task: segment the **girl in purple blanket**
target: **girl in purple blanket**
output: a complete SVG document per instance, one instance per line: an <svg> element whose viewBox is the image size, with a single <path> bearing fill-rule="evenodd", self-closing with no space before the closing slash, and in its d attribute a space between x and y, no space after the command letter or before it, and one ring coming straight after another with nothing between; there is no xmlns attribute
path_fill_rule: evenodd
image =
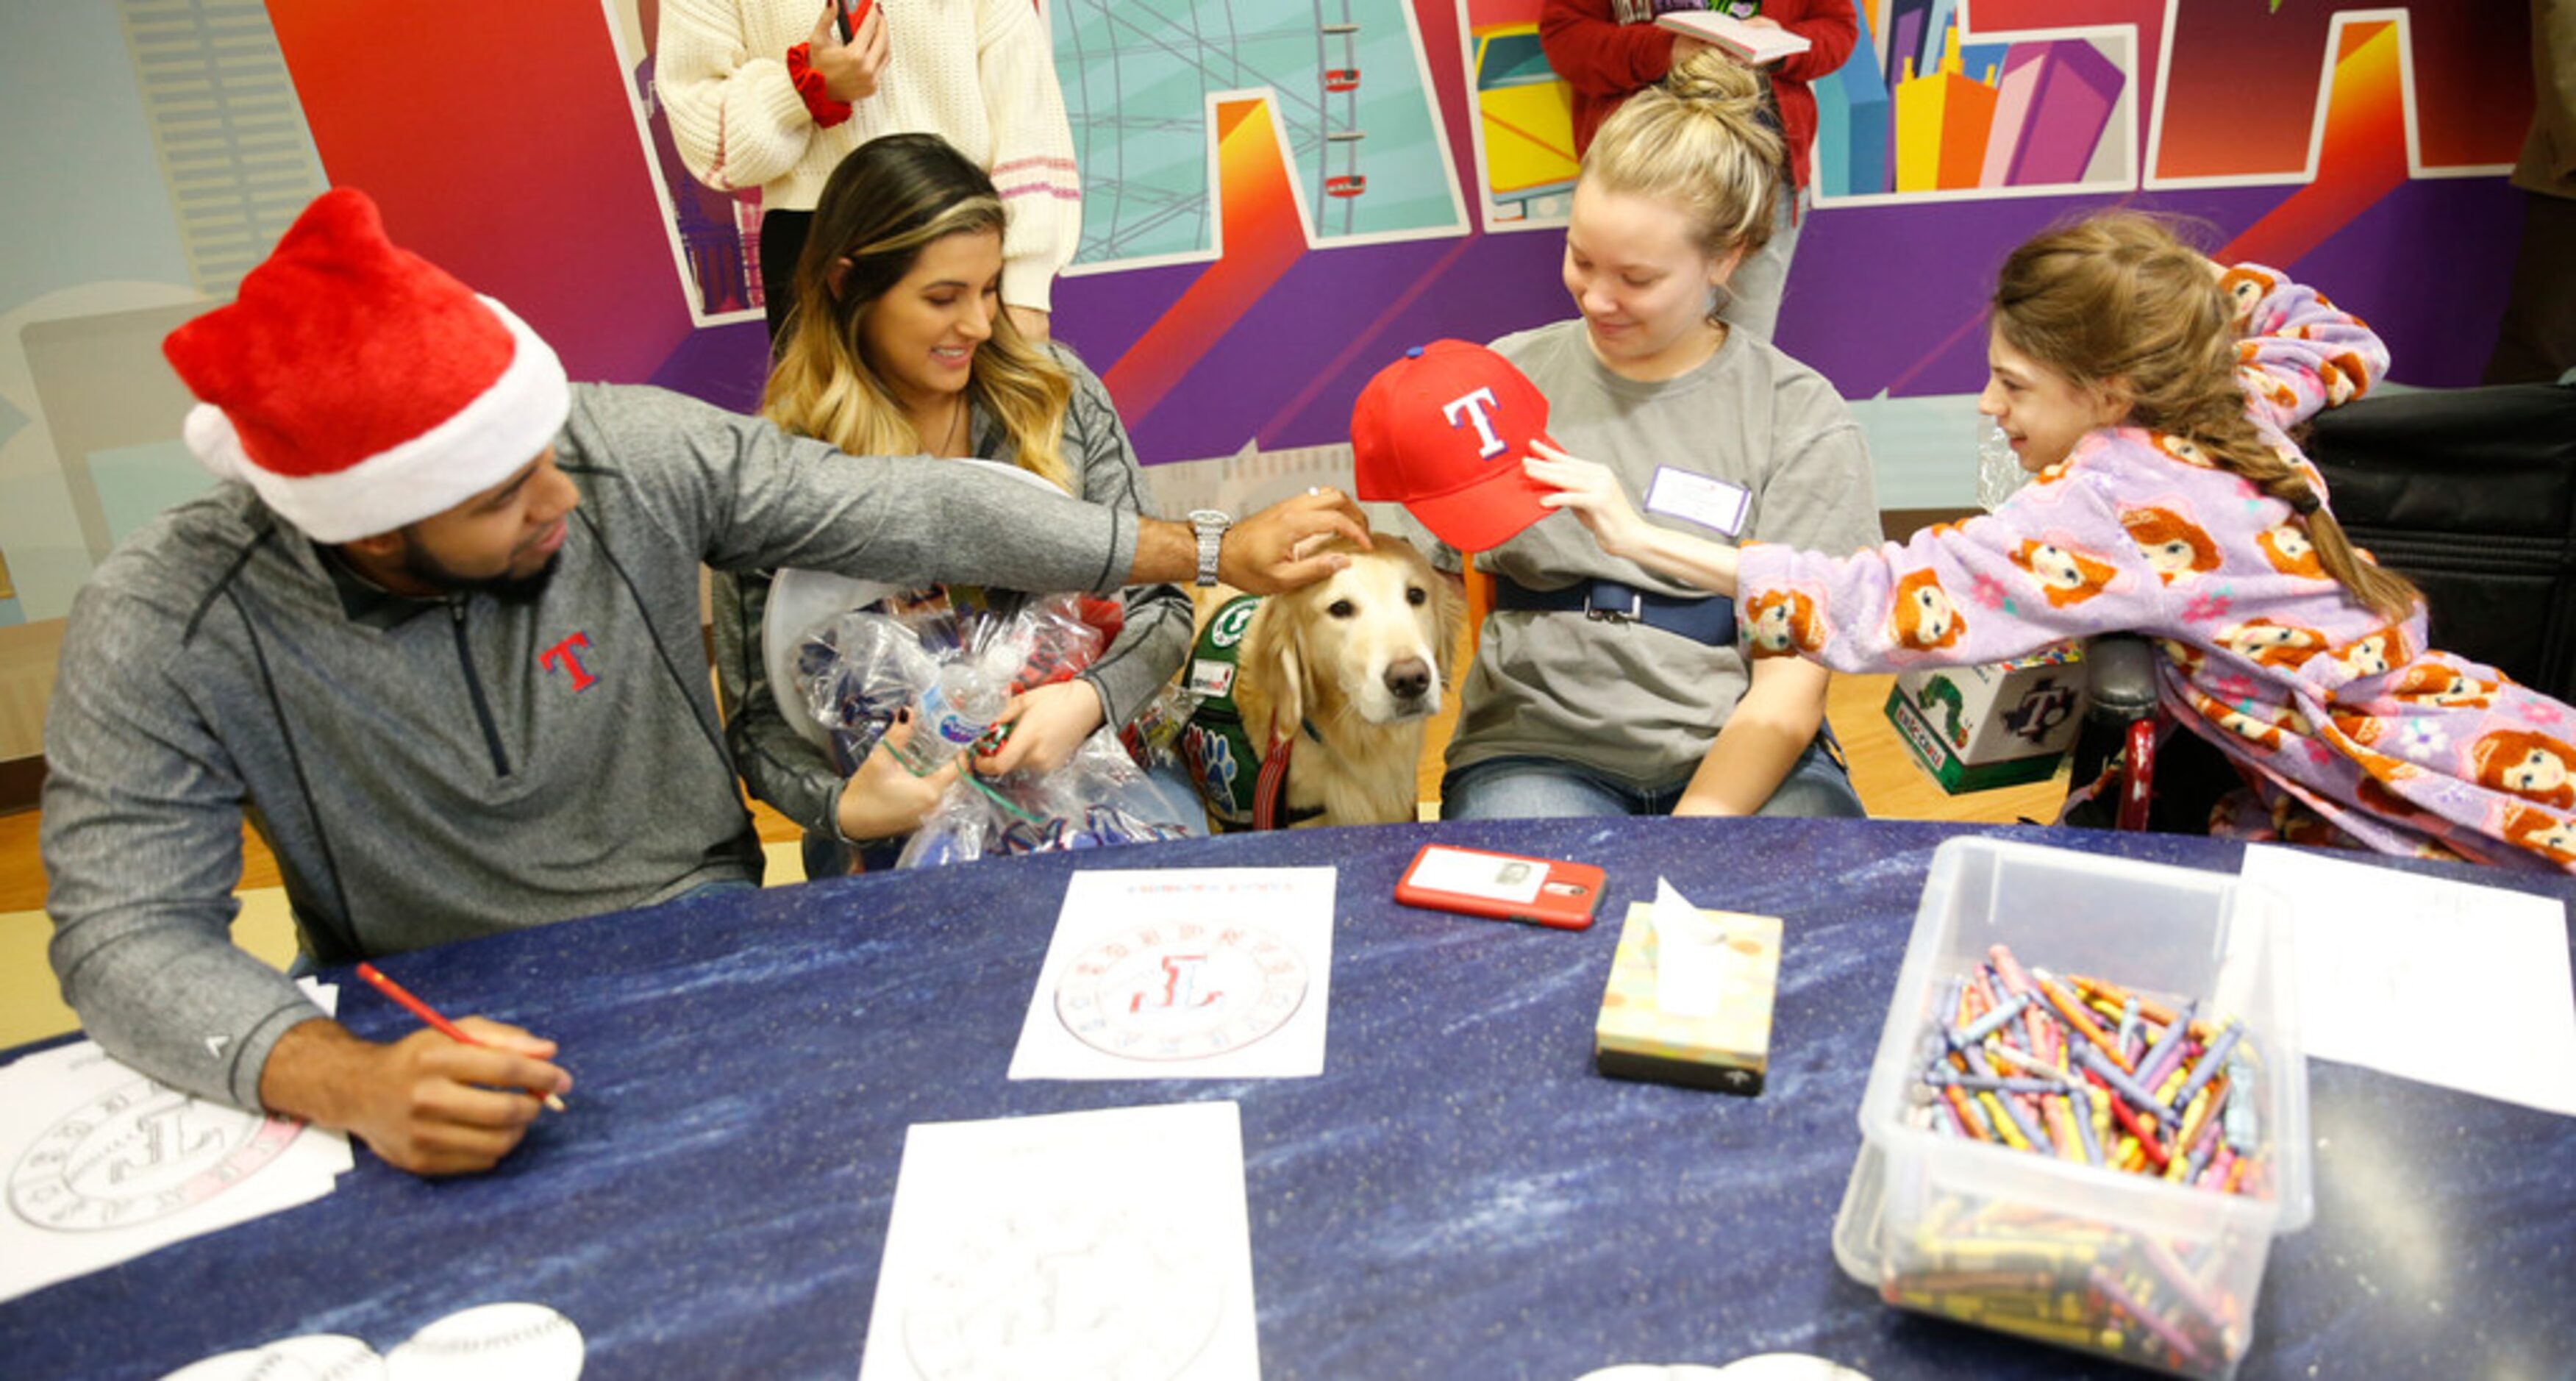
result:
<svg viewBox="0 0 2576 1381"><path fill-rule="evenodd" d="M2385 346L2358 320L2274 271L2250 265L2219 270L2146 216L2110 212L2037 237L2007 258L1992 303L1989 384L1979 399L2034 479L1997 511L1842 558L1766 545L1719 547L1641 516L1605 468L1546 449L1526 467L1589 527L1604 550L1736 598L1752 656L1803 655L1842 672L1997 662L2098 632L2137 631L2157 641L2160 701L2169 718L2219 747L2247 782L2211 820L2216 833L2531 867L2576 869L2576 711L2476 663L2426 648L2423 601L2409 584L2352 547L2331 515L2321 477L2283 430L2364 392L2385 370Z"/></svg>

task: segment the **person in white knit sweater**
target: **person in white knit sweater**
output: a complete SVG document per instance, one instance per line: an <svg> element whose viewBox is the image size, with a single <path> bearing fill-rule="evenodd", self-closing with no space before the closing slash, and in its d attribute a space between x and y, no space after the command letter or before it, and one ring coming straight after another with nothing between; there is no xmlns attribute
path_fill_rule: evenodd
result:
<svg viewBox="0 0 2576 1381"><path fill-rule="evenodd" d="M1071 133L1045 30L1032 0L877 0L844 42L830 0L660 0L654 82L679 151L694 177L722 192L758 188L762 213L759 255L771 340L781 339L794 269L819 192L842 156L878 134L913 131L938 134L987 171L1008 209L1001 298L1024 336L1047 339L1052 279L1074 256L1080 230L1080 188Z"/></svg>

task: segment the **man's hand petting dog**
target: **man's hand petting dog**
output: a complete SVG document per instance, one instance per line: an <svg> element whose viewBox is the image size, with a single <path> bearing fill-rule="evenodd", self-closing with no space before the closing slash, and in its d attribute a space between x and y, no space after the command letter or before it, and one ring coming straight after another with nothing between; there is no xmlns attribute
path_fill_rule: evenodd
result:
<svg viewBox="0 0 2576 1381"><path fill-rule="evenodd" d="M1346 552L1316 550L1329 544L1318 539L1341 536L1365 550L1372 546L1365 518L1352 499L1337 489L1323 488L1276 503L1234 525L1224 536L1219 553L1219 576L1223 582L1247 593L1272 594L1303 587L1349 567L1351 559Z"/></svg>

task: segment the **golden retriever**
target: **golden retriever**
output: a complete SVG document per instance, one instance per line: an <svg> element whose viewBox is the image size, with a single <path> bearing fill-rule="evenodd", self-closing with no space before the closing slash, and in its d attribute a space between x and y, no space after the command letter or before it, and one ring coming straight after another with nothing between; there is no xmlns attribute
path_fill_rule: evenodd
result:
<svg viewBox="0 0 2576 1381"><path fill-rule="evenodd" d="M1427 722L1441 710L1465 609L1456 579L1440 575L1408 540L1389 534L1372 533L1373 550L1338 541L1327 549L1348 552L1352 564L1324 580L1262 601L1244 634L1233 689L1234 704L1253 745L1292 740L1282 817L1300 826L1408 822L1418 818L1418 766ZM1201 623L1235 594L1224 590L1200 603Z"/></svg>

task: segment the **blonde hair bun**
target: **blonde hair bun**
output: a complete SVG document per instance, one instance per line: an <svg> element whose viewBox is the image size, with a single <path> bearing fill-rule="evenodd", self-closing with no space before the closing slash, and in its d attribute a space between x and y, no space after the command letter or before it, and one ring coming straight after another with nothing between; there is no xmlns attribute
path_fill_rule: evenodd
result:
<svg viewBox="0 0 2576 1381"><path fill-rule="evenodd" d="M1704 49L1671 67L1662 86L1677 98L1710 106L1709 113L1723 119L1761 121L1765 94L1762 76L1753 68L1714 49Z"/></svg>
<svg viewBox="0 0 2576 1381"><path fill-rule="evenodd" d="M1661 84L1638 91L1604 121L1582 161L1582 180L1601 189L1663 201L1685 210L1693 242L1709 257L1758 251L1769 238L1786 162L1786 146L1766 111L1764 81L1754 69L1710 49L1676 64Z"/></svg>

